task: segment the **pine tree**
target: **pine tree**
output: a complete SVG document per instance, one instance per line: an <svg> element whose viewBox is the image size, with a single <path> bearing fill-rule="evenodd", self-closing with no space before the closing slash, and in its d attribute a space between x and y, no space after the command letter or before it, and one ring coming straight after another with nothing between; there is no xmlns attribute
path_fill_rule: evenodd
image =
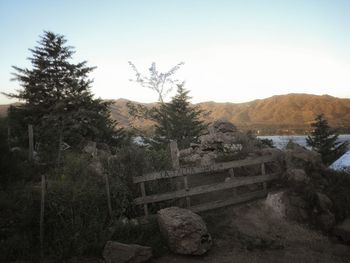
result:
<svg viewBox="0 0 350 263"><path fill-rule="evenodd" d="M13 80L19 81L22 87L16 94L6 94L7 96L21 100L26 102L18 109L26 113L20 115L26 116L25 122L33 124L35 127L37 142L40 142L40 149L45 151L45 154L60 144L63 140L72 146L76 146L84 139L88 139L100 141L109 141L116 138L114 129L115 123L109 117L110 113L108 107L109 103L103 102L99 99L94 99L90 89L92 81L88 78L88 74L94 70L94 67L88 67L86 61L74 64L71 60L75 52L73 47L66 45L66 40L64 36L50 32L44 32L35 48L30 49L32 56L28 58L32 65L31 69L24 69L14 66L15 71Z"/></svg>
<svg viewBox="0 0 350 263"><path fill-rule="evenodd" d="M196 142L199 136L207 126L201 118L205 113L204 111L195 106L191 106L189 100L192 98L188 96L189 91L184 89L183 84L178 85L177 93L169 103L162 104L159 109L155 111L154 120L157 122L155 132L157 141L164 142L169 142L169 140L177 140L179 148L188 148L191 142Z"/></svg>
<svg viewBox="0 0 350 263"><path fill-rule="evenodd" d="M344 154L347 148L348 144L347 142L342 143L337 141L339 135L333 131L322 113L315 118L315 122L310 125L314 128L311 134L312 135L307 137L306 141L308 146L312 147L312 149L320 153L323 163L327 165L331 164L334 161Z"/></svg>

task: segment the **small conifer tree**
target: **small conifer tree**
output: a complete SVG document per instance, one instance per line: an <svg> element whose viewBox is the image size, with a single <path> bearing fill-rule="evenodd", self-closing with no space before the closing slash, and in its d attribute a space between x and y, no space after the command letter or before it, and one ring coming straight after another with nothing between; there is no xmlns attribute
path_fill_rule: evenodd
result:
<svg viewBox="0 0 350 263"><path fill-rule="evenodd" d="M310 125L314 128L311 135L306 138L307 145L317 152L320 153L323 163L327 165L331 164L334 161L344 154L347 148L348 143L346 142L341 143L337 141L339 135L330 127L328 123L323 114L319 114L315 119L315 122Z"/></svg>
<svg viewBox="0 0 350 263"><path fill-rule="evenodd" d="M191 98L188 94L188 90L184 89L183 84L178 84L177 93L169 103L165 103L160 106L160 108L155 111L154 120L157 122L155 132L157 141L162 142L168 142L171 140L177 140L179 148L188 148L191 142L196 142L199 136L207 126L201 118L205 113L205 112L196 106L192 106L189 101Z"/></svg>

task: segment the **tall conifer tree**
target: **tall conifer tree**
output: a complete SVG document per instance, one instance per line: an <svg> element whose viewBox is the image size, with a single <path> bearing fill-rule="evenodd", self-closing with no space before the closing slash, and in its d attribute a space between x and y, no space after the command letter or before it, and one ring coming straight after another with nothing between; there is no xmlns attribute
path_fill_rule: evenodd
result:
<svg viewBox="0 0 350 263"><path fill-rule="evenodd" d="M50 32L44 32L35 48L30 49L32 55L29 59L32 65L31 69L15 67L14 80L18 80L23 88L15 94L6 94L9 96L26 102L19 108L26 113L21 116L26 116L26 122L34 125L36 134L37 142L39 142L41 150L45 150L45 154L52 151L53 148L57 149L58 146L63 140L72 146L76 146L84 139L90 139L98 141L110 141L117 138L114 128L115 124L109 117L110 113L108 107L109 103L103 102L99 99L94 99L90 89L92 80L88 78L88 74L94 70L94 67L88 67L86 61L75 63L72 62L72 57L74 53L73 47L66 45L66 40L64 36Z"/></svg>

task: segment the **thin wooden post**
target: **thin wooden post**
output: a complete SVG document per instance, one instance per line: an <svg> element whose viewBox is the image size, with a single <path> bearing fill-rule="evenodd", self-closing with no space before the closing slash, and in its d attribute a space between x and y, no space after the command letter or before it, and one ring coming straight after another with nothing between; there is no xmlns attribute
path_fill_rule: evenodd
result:
<svg viewBox="0 0 350 263"><path fill-rule="evenodd" d="M261 172L262 176L265 176L266 173L265 168L265 163L263 163L265 162L261 163ZM266 193L267 191L267 185L266 181L264 182L263 183L263 188Z"/></svg>
<svg viewBox="0 0 350 263"><path fill-rule="evenodd" d="M40 220L40 247L41 259L43 259L44 253L44 223L45 205L45 196L46 182L45 174L42 174L41 177L41 201Z"/></svg>
<svg viewBox="0 0 350 263"><path fill-rule="evenodd" d="M11 149L11 142L10 144L11 136L11 128L12 127L8 126L7 131L7 137L8 147L10 151Z"/></svg>
<svg viewBox="0 0 350 263"><path fill-rule="evenodd" d="M171 154L172 162L173 169L177 170L180 167L179 162L179 153L178 146L176 140L171 140L170 143L170 150Z"/></svg>
<svg viewBox="0 0 350 263"><path fill-rule="evenodd" d="M33 159L34 146L33 131L33 126L34 125L30 124L28 126L28 130L29 146L29 160L32 161Z"/></svg>
<svg viewBox="0 0 350 263"><path fill-rule="evenodd" d="M59 131L59 138L58 149L57 162L56 166L58 167L60 166L61 158L62 147L63 141L63 131L62 126Z"/></svg>
<svg viewBox="0 0 350 263"><path fill-rule="evenodd" d="M184 178L184 187L186 191L189 191L188 180L187 176L182 177ZM190 196L186 196L186 200L187 208L190 208L191 204L190 200Z"/></svg>
<svg viewBox="0 0 350 263"><path fill-rule="evenodd" d="M109 173L105 172L105 176L106 190L107 196L108 210L110 218L111 220L112 218L112 208L111 203L110 190L109 179L108 174Z"/></svg>
<svg viewBox="0 0 350 263"><path fill-rule="evenodd" d="M105 179L106 190L107 198L108 210L110 218L111 220L112 218L112 207L111 202L110 189L109 178L108 174L110 166L110 158L108 158L107 161L107 169L104 169Z"/></svg>
<svg viewBox="0 0 350 263"><path fill-rule="evenodd" d="M234 180L234 170L235 169L231 168L229 169L230 179L230 180ZM235 186L233 189L233 195L236 196L237 194L237 190Z"/></svg>
<svg viewBox="0 0 350 263"><path fill-rule="evenodd" d="M146 194L144 182L141 182L140 185L141 190L141 194L143 198L146 197ZM144 213L146 217L147 217L149 213L148 212L148 205L146 204L142 205L144 206Z"/></svg>

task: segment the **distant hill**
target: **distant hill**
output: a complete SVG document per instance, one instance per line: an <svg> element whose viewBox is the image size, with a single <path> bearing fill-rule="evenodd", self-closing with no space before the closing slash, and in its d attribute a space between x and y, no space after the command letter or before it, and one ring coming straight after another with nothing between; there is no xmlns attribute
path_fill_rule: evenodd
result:
<svg viewBox="0 0 350 263"><path fill-rule="evenodd" d="M196 104L205 110L210 111L210 115L205 120L212 121L219 119L227 120L236 124L240 129L259 131L260 134L301 134L310 130L310 124L314 119L317 114L324 113L331 126L340 129L340 132L350 133L350 99L343 99L325 95L320 96L307 94L289 94L287 95L277 95L269 98L243 103L228 103L206 102ZM129 115L127 105L128 100L124 99L112 100L111 112L112 118L118 121L120 126L127 127L131 125L147 130L154 124L150 121L146 120L135 120ZM4 115L9 105L0 105L0 116ZM148 107L156 106L156 103L141 103L133 102Z"/></svg>
<svg viewBox="0 0 350 263"><path fill-rule="evenodd" d="M289 94L287 95L277 95L269 98L243 103L228 103L206 102L197 104L203 109L210 112L207 121L213 121L219 119L227 120L232 122L242 129L247 130L258 130L262 134L294 134L292 133L301 134L307 132L316 115L323 112L332 127L339 128L341 132L350 132L350 99L343 99L325 95L320 96L307 94ZM113 100L112 115L123 126L129 126L132 121L126 106L128 100L123 99ZM134 120L133 125L142 128L147 128L151 126L153 122L147 121L142 122ZM141 104L148 107L156 105L157 104Z"/></svg>

